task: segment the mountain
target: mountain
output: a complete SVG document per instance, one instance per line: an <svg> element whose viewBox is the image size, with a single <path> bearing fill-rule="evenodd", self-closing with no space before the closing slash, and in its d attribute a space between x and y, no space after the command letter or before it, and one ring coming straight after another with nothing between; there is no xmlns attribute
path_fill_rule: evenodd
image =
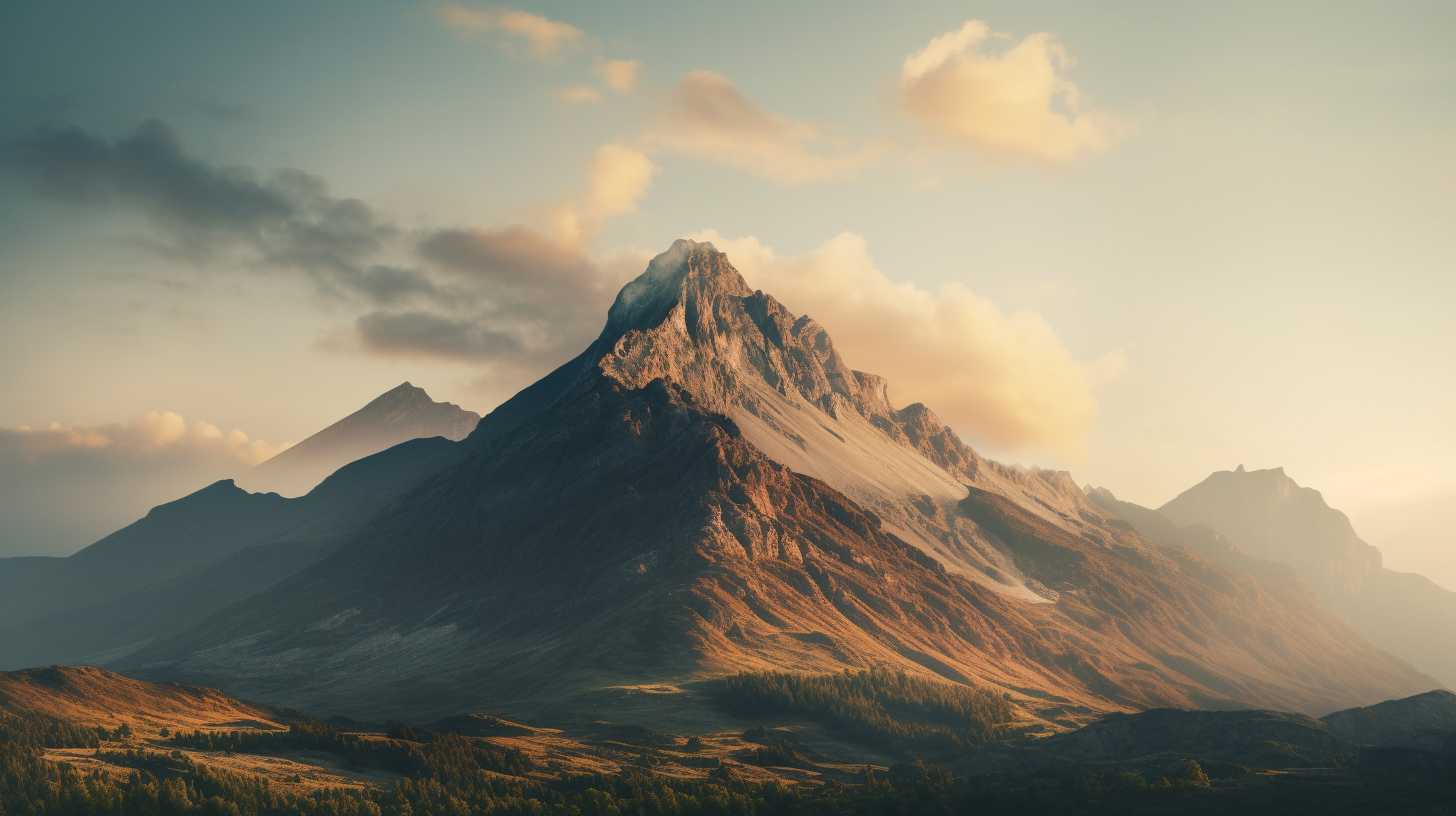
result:
<svg viewBox="0 0 1456 816"><path fill-rule="evenodd" d="M1263 581L1289 587L1303 587L1296 570L1286 563L1253 557L1227 537L1205 524L1196 524L1180 527L1158 511L1117 499L1113 493L1105 488L1094 488L1089 485L1083 489L1089 500L1104 510L1132 524L1139 533L1161 543L1180 546L1193 550L1214 563L1229 569L1251 575Z"/></svg>
<svg viewBox="0 0 1456 816"><path fill-rule="evenodd" d="M438 437L411 441L343 467L303 498L289 499L273 494L250 494L226 479L174 502L154 508L145 517L67 558L0 559L0 585L9 585L0 598L0 668L65 663L108 663L160 636L180 630L238 600L263 589L317 559L366 521L381 500L395 496L424 473L432 472L453 451L452 443Z"/></svg>
<svg viewBox="0 0 1456 816"><path fill-rule="evenodd" d="M253 492L275 492L285 496L301 496L344 465L414 438L442 437L452 440L464 439L475 427L481 416L451 403L435 403L424 390L406 382L373 400L361 409L254 467L236 479L239 485Z"/></svg>
<svg viewBox="0 0 1456 816"><path fill-rule="evenodd" d="M712 245L680 240L618 294L601 335L584 353L486 416L438 469L392 498L342 543L295 574L117 662L139 676L207 683L250 698L359 717L406 716L419 720L485 708L504 714L588 709L590 701L647 687L687 700L695 680L757 667L816 672L879 666L996 688L1044 719L1068 725L1097 712L1154 707L1268 707L1320 712L1425 691L1437 683L1373 647L1323 609L1304 587L1275 584L1219 566L1195 552L1151 540L1088 501L1066 473L1005 467L978 456L924 406L892 407L885 379L848 368L823 328L752 289Z"/></svg>
<svg viewBox="0 0 1456 816"><path fill-rule="evenodd" d="M1456 594L1419 575L1383 569L1380 551L1359 538L1345 514L1328 506L1318 491L1300 486L1280 469L1245 471L1241 465L1236 471L1218 471L1158 509L1161 514L1178 525L1205 524L1225 534L1254 557L1289 563L1323 603L1376 645L1405 660L1449 686L1456 686Z"/></svg>

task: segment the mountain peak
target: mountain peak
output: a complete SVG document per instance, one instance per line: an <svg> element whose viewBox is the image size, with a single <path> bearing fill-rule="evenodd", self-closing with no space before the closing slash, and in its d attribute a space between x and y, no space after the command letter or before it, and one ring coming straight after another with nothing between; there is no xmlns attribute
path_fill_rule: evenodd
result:
<svg viewBox="0 0 1456 816"><path fill-rule="evenodd" d="M675 305L692 303L704 298L710 299L716 295L745 296L752 294L740 273L732 266L727 257L710 243L679 239L666 251L653 258L643 273L623 287L610 309L604 335L614 339L631 330L646 330L661 323Z"/></svg>
<svg viewBox="0 0 1456 816"><path fill-rule="evenodd" d="M343 465L412 439L439 436L457 440L465 438L479 421L480 416L451 403L433 401L426 391L406 381L372 400L361 409L253 468L241 480L249 489L277 492L286 496L301 496Z"/></svg>

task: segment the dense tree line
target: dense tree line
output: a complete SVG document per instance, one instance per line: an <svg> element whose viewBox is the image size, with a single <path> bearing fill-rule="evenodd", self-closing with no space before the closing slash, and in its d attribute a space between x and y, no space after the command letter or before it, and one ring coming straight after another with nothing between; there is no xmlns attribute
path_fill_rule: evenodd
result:
<svg viewBox="0 0 1456 816"><path fill-rule="evenodd" d="M720 703L736 716L756 718L774 716L800 717L817 721L841 737L894 753L915 749L942 752L963 751L1009 734L1015 716L1013 707L1003 697L988 690L926 680L883 669L820 675L768 671L741 673L716 681L715 693Z"/></svg>
<svg viewBox="0 0 1456 816"><path fill-rule="evenodd" d="M335 754L351 768L375 768L413 777L428 775L436 766L441 756L464 753L481 770L522 777L533 769L531 760L515 748L496 748L486 743L469 741L457 735L415 731L404 725L395 726L388 739L369 738L339 731L328 723L298 714L291 722L287 732L245 731L177 733L167 743L180 748L255 754L275 753L286 750L315 750Z"/></svg>

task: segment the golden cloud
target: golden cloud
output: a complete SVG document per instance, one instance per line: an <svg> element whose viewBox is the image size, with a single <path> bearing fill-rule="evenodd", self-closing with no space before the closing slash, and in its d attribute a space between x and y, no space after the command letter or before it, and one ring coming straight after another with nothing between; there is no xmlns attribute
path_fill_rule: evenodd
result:
<svg viewBox="0 0 1456 816"><path fill-rule="evenodd" d="M479 34L494 34L501 38L501 44L509 47L516 43L524 44L536 57L553 57L568 48L578 46L586 41L586 34L576 27L529 12L505 8L474 10L455 5L446 5L437 12L447 27Z"/></svg>
<svg viewBox="0 0 1456 816"><path fill-rule="evenodd" d="M1000 38L991 34L985 22L971 20L958 29L935 38L904 60L897 89L898 107L935 138L974 149L991 157L1065 165L1089 155L1101 153L1135 130L1134 122L1114 112L1089 108L1080 90L1064 74L1075 62L1050 33L1034 33L1004 51L986 48Z"/></svg>
<svg viewBox="0 0 1456 816"><path fill-rule="evenodd" d="M226 434L214 425L201 421L188 425L182 416L172 412L150 411L123 422L98 425L87 422L53 423L44 428L16 427L0 428L0 439L9 458L32 464L45 457L83 453L123 459L171 456L191 456L247 465L257 464L288 448L288 444L276 446L262 440L252 440L243 432L236 429Z"/></svg>
<svg viewBox="0 0 1456 816"><path fill-rule="evenodd" d="M741 169L779 184L789 186L849 177L880 156L887 146L880 142L855 150L821 150L829 141L819 127L767 110L745 96L730 80L713 72L700 70L689 73L669 91L667 104L648 133L649 144Z"/></svg>
<svg viewBox="0 0 1456 816"><path fill-rule="evenodd" d="M596 88L585 85L572 85L555 89L553 92L556 97L565 101L574 103L589 102L598 102L601 98L601 94Z"/></svg>
<svg viewBox="0 0 1456 816"><path fill-rule="evenodd" d="M641 66L640 62L636 60L612 60L599 63L593 70L599 76L607 87L620 93L626 93L632 91L637 85L637 74Z"/></svg>
<svg viewBox="0 0 1456 816"><path fill-rule="evenodd" d="M845 232L803 256L779 256L752 236L728 241L712 230L689 237L710 241L728 255L750 285L771 293L795 313L808 314L828 330L847 362L855 368L887 377L896 406L922 402L964 435L1004 450L1043 450L1078 457L1098 411L1091 389L1095 381L1126 364L1118 351L1090 365L1077 361L1042 317L1026 310L1005 315L995 303L959 284L948 284L935 294L908 283L895 283L875 267L863 237Z"/></svg>

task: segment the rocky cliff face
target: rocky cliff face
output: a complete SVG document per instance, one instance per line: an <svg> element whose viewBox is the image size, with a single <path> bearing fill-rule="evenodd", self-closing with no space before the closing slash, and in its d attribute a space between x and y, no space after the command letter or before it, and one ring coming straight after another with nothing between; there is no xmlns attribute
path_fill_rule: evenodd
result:
<svg viewBox="0 0 1456 816"><path fill-rule="evenodd" d="M822 328L745 286L721 252L685 240L660 257L616 299L603 334L587 352L488 416L443 469L388 503L351 541L284 582L128 659L127 667L147 675L214 683L234 694L326 712L425 717L467 710L536 711L608 687L672 684L754 667L816 672L881 665L999 688L1044 719L1066 723L1104 711L1160 706L1266 706L1319 712L1426 690L1435 683L1372 647L1323 610L1302 587L1278 587L1218 566L1188 550L1154 542L1090 503L1062 472L1014 470L979 458L922 406L894 409L881 378L849 369Z"/></svg>
<svg viewBox="0 0 1456 816"><path fill-rule="evenodd" d="M1420 576L1383 569L1379 550L1361 540L1345 514L1328 506L1319 491L1299 486L1280 468L1246 472L1241 465L1237 470L1216 472L1160 508L1161 514L1179 525L1205 524L1222 532L1255 557L1288 563L1324 603L1375 644L1408 661L1450 686L1456 686L1456 595Z"/></svg>
<svg viewBox="0 0 1456 816"><path fill-rule="evenodd" d="M361 409L251 469L236 480L239 486L254 492L274 492L291 497L304 495L334 472L345 465L409 440L439 436L452 440L464 439L475 427L481 416L451 403L435 403L425 391L406 382L377 397Z"/></svg>

